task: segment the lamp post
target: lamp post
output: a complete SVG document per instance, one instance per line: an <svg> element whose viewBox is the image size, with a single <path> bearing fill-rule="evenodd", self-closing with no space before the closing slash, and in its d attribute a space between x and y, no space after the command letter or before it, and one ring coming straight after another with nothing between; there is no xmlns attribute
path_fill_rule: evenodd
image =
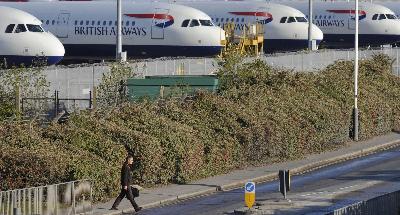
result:
<svg viewBox="0 0 400 215"><path fill-rule="evenodd" d="M117 30L116 47L116 61L121 61L122 59L122 25L121 27L122 19L122 11L121 13L122 8L121 4L121 0L117 0Z"/></svg>
<svg viewBox="0 0 400 215"><path fill-rule="evenodd" d="M359 128L358 115L358 104L357 106L358 98L358 35L359 21L358 4L358 0L355 0L355 51L354 70L354 118L354 141L358 141L358 132Z"/></svg>
<svg viewBox="0 0 400 215"><path fill-rule="evenodd" d="M312 49L312 25L313 17L312 4L312 0L309 0L309 9L308 20L309 24L308 29L308 50L311 51Z"/></svg>

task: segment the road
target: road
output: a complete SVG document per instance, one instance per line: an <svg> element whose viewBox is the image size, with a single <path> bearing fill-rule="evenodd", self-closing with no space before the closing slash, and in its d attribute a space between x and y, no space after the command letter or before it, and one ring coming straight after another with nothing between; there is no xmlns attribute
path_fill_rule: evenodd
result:
<svg viewBox="0 0 400 215"><path fill-rule="evenodd" d="M311 213L315 214L324 213L336 208L340 208L361 199L368 199L389 192L400 190L400 149L396 148L388 151L382 152L365 157L330 166L308 173L292 177L291 190L288 194L291 203L283 199L282 195L278 192L278 181L256 184L256 201L260 207L272 213L287 214L304 214ZM187 215L194 214L198 215L227 214L232 214L234 210L239 209L244 207L244 189L235 189L235 190L220 192L210 195L199 197L160 207L147 209L139 213L142 215L183 214Z"/></svg>

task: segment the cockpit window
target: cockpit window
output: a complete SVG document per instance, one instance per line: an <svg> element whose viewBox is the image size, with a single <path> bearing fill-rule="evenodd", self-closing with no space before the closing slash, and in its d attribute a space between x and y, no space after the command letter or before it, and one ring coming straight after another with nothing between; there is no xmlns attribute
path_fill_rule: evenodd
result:
<svg viewBox="0 0 400 215"><path fill-rule="evenodd" d="M304 17L296 17L297 22L308 22L306 18Z"/></svg>
<svg viewBox="0 0 400 215"><path fill-rule="evenodd" d="M191 20L187 19L183 21L181 27L187 27L190 21Z"/></svg>
<svg viewBox="0 0 400 215"><path fill-rule="evenodd" d="M372 16L372 20L377 20L379 14L375 14Z"/></svg>
<svg viewBox="0 0 400 215"><path fill-rule="evenodd" d="M287 23L297 22L295 21L297 20L293 17L289 17Z"/></svg>
<svg viewBox="0 0 400 215"><path fill-rule="evenodd" d="M285 23L287 19L287 17L282 17L280 21L280 23Z"/></svg>
<svg viewBox="0 0 400 215"><path fill-rule="evenodd" d="M190 27L200 26L199 21L195 19L193 19L190 24Z"/></svg>
<svg viewBox="0 0 400 215"><path fill-rule="evenodd" d="M204 26L213 26L213 22L212 24L211 20L200 20L201 25Z"/></svg>
<svg viewBox="0 0 400 215"><path fill-rule="evenodd" d="M12 33L15 26L15 24L11 24L7 26L5 32L6 33Z"/></svg>
<svg viewBox="0 0 400 215"><path fill-rule="evenodd" d="M397 19L397 17L393 14L386 14L386 17L389 19Z"/></svg>
<svg viewBox="0 0 400 215"><path fill-rule="evenodd" d="M27 24L28 31L33 32L44 32L40 25Z"/></svg>
<svg viewBox="0 0 400 215"><path fill-rule="evenodd" d="M385 14L380 14L379 16L379 20L381 20L386 19L386 18Z"/></svg>
<svg viewBox="0 0 400 215"><path fill-rule="evenodd" d="M23 24L18 24L15 30L15 34L16 33L26 32L27 31L25 25Z"/></svg>

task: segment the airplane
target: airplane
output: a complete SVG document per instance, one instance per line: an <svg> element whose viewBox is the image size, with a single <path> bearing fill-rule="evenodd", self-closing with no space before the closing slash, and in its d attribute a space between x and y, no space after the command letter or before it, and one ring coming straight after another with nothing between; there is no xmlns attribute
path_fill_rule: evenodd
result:
<svg viewBox="0 0 400 215"><path fill-rule="evenodd" d="M219 26L223 26L223 24L231 22L235 23L235 34L240 33L247 24L257 22L264 25L264 52L267 53L283 51L295 51L309 48L308 47L308 22L304 14L296 9L286 6L272 3L240 1L198 1L176 0L175 3L186 5L203 11L212 17L213 21ZM315 25L313 25L312 36L312 40L315 40L317 45L323 38L323 32Z"/></svg>
<svg viewBox="0 0 400 215"><path fill-rule="evenodd" d="M257 22L264 25L264 52L267 53L285 51L294 51L306 49L308 48L308 22L304 14L296 9L283 5L260 2L251 2L251 5L246 1L237 0L233 1L205 1L201 0L197 1L178 0L174 0L173 3L189 6L203 11L212 17L213 22L220 27L227 23L235 23L235 34L240 34L243 30L243 28L247 28L248 24ZM313 25L312 40L316 41L317 46L323 38L323 32L315 25ZM281 23L280 21L284 17L290 17L294 19L293 21ZM108 0L93 0L96 1L110 1ZM122 0L131 2L136 0Z"/></svg>
<svg viewBox="0 0 400 215"><path fill-rule="evenodd" d="M0 61L1 67L9 68L16 65L18 67L22 65L28 67L34 65L36 60L44 60L49 65L57 64L63 58L65 51L63 46L59 40L52 34L48 32L45 32L41 26L42 22L35 17L23 11L8 7L4 7L0 6Z"/></svg>
<svg viewBox="0 0 400 215"><path fill-rule="evenodd" d="M354 47L355 17L354 2L313 2L313 22L324 32L324 39L323 44L328 47L341 48ZM400 41L400 20L397 19L394 12L388 8L383 6L366 2L359 2L359 46L378 46L395 43ZM308 14L308 1L297 2L291 1L273 1L296 8L304 13Z"/></svg>
<svg viewBox="0 0 400 215"><path fill-rule="evenodd" d="M400 18L400 5L398 1L380 1L375 0L374 3L377 4L384 6L392 10L396 15L399 20ZM381 18L383 19L383 15Z"/></svg>
<svg viewBox="0 0 400 215"><path fill-rule="evenodd" d="M214 26L209 16L199 10L184 6L157 2L148 3L122 2L123 17L122 19L123 51L127 51L128 56L132 57L149 58L173 56L185 56L190 57L211 56L219 54L222 48L221 41L225 39L225 33L220 27ZM53 1L55 2L1 2L0 5L17 8L37 16L44 22L44 27L56 35L64 45L67 57L94 57L94 58L115 56L117 23L116 2L92 2L88 1L70 2ZM185 20L190 20L190 25L185 27L180 26Z"/></svg>

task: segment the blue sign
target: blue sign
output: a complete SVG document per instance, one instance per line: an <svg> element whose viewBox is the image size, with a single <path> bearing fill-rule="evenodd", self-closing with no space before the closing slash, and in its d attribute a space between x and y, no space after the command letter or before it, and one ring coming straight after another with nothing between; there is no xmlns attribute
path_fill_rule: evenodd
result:
<svg viewBox="0 0 400 215"><path fill-rule="evenodd" d="M255 190L255 184L252 182L247 182L245 186L246 193L247 192L254 192Z"/></svg>

